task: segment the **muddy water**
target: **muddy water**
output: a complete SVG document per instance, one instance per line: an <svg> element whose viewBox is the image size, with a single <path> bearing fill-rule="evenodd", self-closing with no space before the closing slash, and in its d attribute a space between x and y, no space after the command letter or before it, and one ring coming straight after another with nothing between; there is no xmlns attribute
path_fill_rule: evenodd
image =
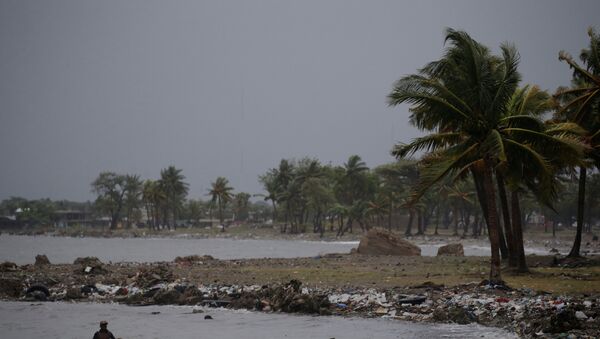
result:
<svg viewBox="0 0 600 339"><path fill-rule="evenodd" d="M35 254L46 254L52 263L72 263L77 257L88 256L94 256L105 262L118 262L122 261L139 262L172 261L175 257L197 254L202 255L210 255L219 259L258 258L279 258L310 257L328 253L348 253L352 248L357 246L358 242L328 242L306 241L264 240L202 239L168 238L85 238L38 236L15 236L3 234L0 238L0 261L8 260L20 264L34 263Z"/></svg>
<svg viewBox="0 0 600 339"><path fill-rule="evenodd" d="M205 313L193 314L192 307L180 306L161 306L133 307L115 304L63 303L49 303L35 304L20 302L0 302L0 337L17 339L26 338L91 338L100 320L107 320L109 329L116 336L124 339L135 338L217 338L221 339L264 338L287 338L291 339L320 338L356 339L363 338L401 338L405 339L418 338L517 338L504 330L473 325L431 324L418 324L388 319L369 319L334 317L318 317L263 313L217 309L203 309ZM204 315L211 315L213 320L205 320Z"/></svg>
<svg viewBox="0 0 600 339"><path fill-rule="evenodd" d="M210 255L219 259L312 257L328 253L347 253L358 245L358 241L336 242L314 241L269 240L200 239L182 238L84 238L41 236L18 236L4 234L0 236L0 261L11 261L20 265L34 262L35 254L46 254L52 263L72 263L77 257L94 256L105 262L118 262L122 261L139 262L171 261L176 257L196 254L201 255ZM465 255L474 256L489 256L489 247L472 245L464 247ZM423 256L435 256L440 245L419 244ZM546 250L527 249L528 253L546 254Z"/></svg>

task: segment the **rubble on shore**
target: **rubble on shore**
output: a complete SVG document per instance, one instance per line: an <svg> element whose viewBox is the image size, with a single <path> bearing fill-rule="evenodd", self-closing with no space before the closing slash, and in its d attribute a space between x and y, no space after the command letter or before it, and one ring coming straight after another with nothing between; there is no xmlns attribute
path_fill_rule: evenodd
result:
<svg viewBox="0 0 600 339"><path fill-rule="evenodd" d="M177 263L137 264L114 264L110 271L96 258L80 258L72 265L65 265L77 274L65 275L65 279L57 280L39 271L43 270L66 269L57 265L34 266L25 265L9 271L0 278L0 294L4 299L31 301L69 301L114 302L137 306L162 304L181 305L197 305L275 312L391 318L419 322L439 322L463 324L474 323L505 328L527 338L595 338L600 332L600 296L577 297L559 296L522 289L514 289L504 286L493 286L483 283L446 287L432 283L426 283L415 286L383 290L372 288L313 288L303 285L300 280L264 285L232 285L220 283L196 283L178 277L173 271L171 265L183 265L204 260L215 260L209 257L178 258ZM12 269L12 264L5 264Z"/></svg>

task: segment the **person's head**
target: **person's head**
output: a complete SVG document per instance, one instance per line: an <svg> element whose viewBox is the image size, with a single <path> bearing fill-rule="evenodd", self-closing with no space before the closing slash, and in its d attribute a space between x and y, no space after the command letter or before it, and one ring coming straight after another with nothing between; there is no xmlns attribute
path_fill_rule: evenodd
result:
<svg viewBox="0 0 600 339"><path fill-rule="evenodd" d="M106 329L107 327L108 322L104 320L103 319L100 323L100 328L102 329Z"/></svg>

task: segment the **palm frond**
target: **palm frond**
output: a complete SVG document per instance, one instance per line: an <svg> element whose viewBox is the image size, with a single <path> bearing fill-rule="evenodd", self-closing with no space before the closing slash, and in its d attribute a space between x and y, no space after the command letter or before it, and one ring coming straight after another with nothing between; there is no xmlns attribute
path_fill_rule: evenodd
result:
<svg viewBox="0 0 600 339"><path fill-rule="evenodd" d="M464 147L455 147L447 149L440 153L436 154L436 160L429 158L427 162L423 164L419 181L411 193L411 201L417 201L424 195L427 190L448 175L462 168L464 163L469 161L467 160L473 156L477 148L477 144L473 144L457 155L452 155Z"/></svg>
<svg viewBox="0 0 600 339"><path fill-rule="evenodd" d="M399 159L412 155L418 151L425 150L429 152L458 143L462 138L460 133L452 132L448 133L436 133L428 135L427 136L413 139L409 144L401 144L395 145L391 153L394 156Z"/></svg>
<svg viewBox="0 0 600 339"><path fill-rule="evenodd" d="M504 147L503 139L499 132L495 129L492 129L483 142L482 141L481 147L486 154L490 154L494 156L501 162L506 162L507 158Z"/></svg>

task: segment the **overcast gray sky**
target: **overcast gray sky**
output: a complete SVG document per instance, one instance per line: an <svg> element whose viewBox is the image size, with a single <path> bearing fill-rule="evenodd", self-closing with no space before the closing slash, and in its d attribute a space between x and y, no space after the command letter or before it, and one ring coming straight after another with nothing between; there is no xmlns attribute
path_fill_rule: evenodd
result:
<svg viewBox="0 0 600 339"><path fill-rule="evenodd" d="M172 165L182 169L190 185L191 198L203 197L216 176L226 176L237 191L261 192L256 176L277 165L281 158L317 157L324 163L342 164L351 154L359 154L371 167L393 160L388 152L396 141L406 141L418 135L418 131L407 123L407 107L387 108L385 99L394 81L442 55L444 27L463 29L496 51L502 41L514 41L521 55L521 70L524 81L552 91L570 81L569 67L557 60L561 48L575 55L588 44L587 26L599 26L600 1L336 1L330 0L274 1L118 1L0 0L0 199L13 197L91 200L90 183L102 170L139 174L145 178L158 178L160 169Z"/></svg>

